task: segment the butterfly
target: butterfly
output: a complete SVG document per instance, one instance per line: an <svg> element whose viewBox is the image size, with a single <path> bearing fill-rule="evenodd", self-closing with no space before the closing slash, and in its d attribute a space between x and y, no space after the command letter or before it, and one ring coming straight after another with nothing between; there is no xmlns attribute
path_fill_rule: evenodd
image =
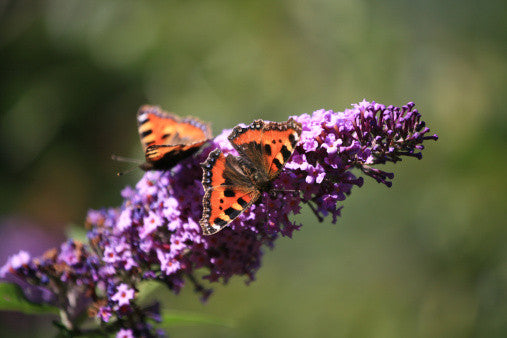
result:
<svg viewBox="0 0 507 338"><path fill-rule="evenodd" d="M190 156L199 150L201 146L209 140L212 135L210 125L192 117L181 118L176 115L163 111L160 107L147 105L144 105L139 108L137 115L137 120L138 130L145 155L146 162L140 165L140 168L144 170L167 170L175 166L179 161Z"/></svg>
<svg viewBox="0 0 507 338"><path fill-rule="evenodd" d="M211 235L221 230L259 199L263 192L269 192L273 187L272 182L280 173L293 152L302 132L302 125L291 118L286 122L266 122L262 120L256 120L247 127L236 126L227 138L238 152L239 156L225 155L217 148L209 154L207 160L201 164L203 171L203 177L202 182L205 192L203 199L203 213L200 224L205 235Z"/></svg>

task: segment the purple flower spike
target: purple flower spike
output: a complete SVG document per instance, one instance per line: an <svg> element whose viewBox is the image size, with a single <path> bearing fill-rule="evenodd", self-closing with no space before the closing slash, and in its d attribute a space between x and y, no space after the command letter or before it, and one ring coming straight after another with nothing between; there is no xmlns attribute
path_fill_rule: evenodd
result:
<svg viewBox="0 0 507 338"><path fill-rule="evenodd" d="M117 302L119 306L128 305L129 305L130 301L134 298L134 291L131 287L130 289L127 284L121 283L117 288L117 292L110 299L116 302Z"/></svg>
<svg viewBox="0 0 507 338"><path fill-rule="evenodd" d="M201 182L202 172L200 165L212 150L220 148L223 153L238 155L227 138L232 130L225 130L193 157L183 160L170 171L148 171L134 188L125 188L122 192L124 201L121 207L89 211L86 223L88 230L88 246L72 240L34 260L25 252L12 256L0 270L0 275L12 274L36 286L43 286L61 299L59 305L69 322L87 307L91 316L101 319L104 325L111 325L118 337L152 336L158 333L146 320L154 315L137 304L136 291L140 282L150 279L162 283L176 294L189 282L204 301L211 295L212 290L204 285L214 282L225 283L234 276L244 276L247 283L253 281L260 266L265 248L272 248L276 239L281 236L292 237L301 226L293 217L306 205L320 221L329 216L334 224L340 215L343 202L355 186L362 187L366 175L390 188L394 174L380 170L375 165L399 161L404 157L421 158L424 140L437 140L437 135L429 135L429 131L412 101L401 108L363 101L342 112L321 109L309 114L291 117L303 125L301 137L291 157L269 191L219 233L211 236L204 236L198 224L202 214L202 200L204 192ZM197 269L206 272L201 279L195 276ZM79 302L69 302L68 299L83 299Z"/></svg>
<svg viewBox="0 0 507 338"><path fill-rule="evenodd" d="M19 253L9 257L8 262L1 268L0 269L0 278L2 278L6 277L7 273L14 271L21 268L22 266L27 265L30 261L30 256L27 252L22 250Z"/></svg>
<svg viewBox="0 0 507 338"><path fill-rule="evenodd" d="M134 334L131 329L122 329L116 334L116 338L133 338L135 337Z"/></svg>

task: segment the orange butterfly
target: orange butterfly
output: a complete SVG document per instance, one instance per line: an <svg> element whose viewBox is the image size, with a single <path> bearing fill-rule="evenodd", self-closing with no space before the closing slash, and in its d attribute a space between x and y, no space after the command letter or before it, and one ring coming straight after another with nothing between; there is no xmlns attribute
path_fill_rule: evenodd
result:
<svg viewBox="0 0 507 338"><path fill-rule="evenodd" d="M173 167L181 160L190 156L199 150L200 147L210 139L212 135L210 125L192 117L181 118L173 114L163 111L160 107L147 105L142 105L137 114L138 130L145 154L146 162L140 165L140 168L144 170L167 170Z"/></svg>
<svg viewBox="0 0 507 338"><path fill-rule="evenodd" d="M205 192L203 199L203 213L200 224L205 235L211 235L221 230L234 219L258 200L262 193L272 189L272 181L277 177L292 154L300 137L302 129L302 125L291 118L286 122L279 123L257 120L247 127L236 126L228 138L240 156L225 155L218 149L211 152L203 165L203 185Z"/></svg>

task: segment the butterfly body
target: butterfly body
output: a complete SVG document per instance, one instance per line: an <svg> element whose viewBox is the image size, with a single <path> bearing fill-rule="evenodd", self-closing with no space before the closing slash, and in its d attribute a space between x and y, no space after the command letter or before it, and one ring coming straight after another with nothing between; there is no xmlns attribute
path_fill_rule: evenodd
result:
<svg viewBox="0 0 507 338"><path fill-rule="evenodd" d="M203 215L200 223L204 234L210 235L219 231L226 226L235 218L257 201L264 192L269 192L273 187L273 181L280 173L293 151L301 133L301 125L292 119L283 123L271 122L267 123L261 120L254 121L249 127L235 127L228 138L240 156L225 155L218 149L211 152L203 165L203 185L205 189L205 194L203 200Z"/></svg>
<svg viewBox="0 0 507 338"><path fill-rule="evenodd" d="M145 105L138 110L137 117L138 130L145 154L146 162L140 165L140 168L144 170L167 170L173 167L181 160L190 156L199 150L201 146L211 138L211 130L209 124L203 122L193 117L180 118L179 116L166 112L155 106Z"/></svg>

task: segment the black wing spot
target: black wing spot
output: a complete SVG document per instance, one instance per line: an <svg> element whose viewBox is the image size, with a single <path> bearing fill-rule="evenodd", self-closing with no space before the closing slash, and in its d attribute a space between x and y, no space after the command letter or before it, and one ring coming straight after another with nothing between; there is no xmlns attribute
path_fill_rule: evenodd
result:
<svg viewBox="0 0 507 338"><path fill-rule="evenodd" d="M271 156L272 152L271 146L269 144L265 144L264 146L264 150L267 155L270 156Z"/></svg>
<svg viewBox="0 0 507 338"><path fill-rule="evenodd" d="M142 131L141 135L143 138L151 134L152 134L152 130L148 130L143 132Z"/></svg>
<svg viewBox="0 0 507 338"><path fill-rule="evenodd" d="M244 208L248 205L248 201L247 203L243 198L239 198L237 201L238 204L243 208Z"/></svg>
<svg viewBox="0 0 507 338"><path fill-rule="evenodd" d="M294 134L291 133L289 136L289 140L292 146L293 144L293 147L295 142L295 138Z"/></svg>
<svg viewBox="0 0 507 338"><path fill-rule="evenodd" d="M225 210L225 214L231 218L232 219L236 217L240 214L242 210L238 210L231 207L230 207Z"/></svg>
<svg viewBox="0 0 507 338"><path fill-rule="evenodd" d="M281 162L277 159L279 158L275 158L273 161L273 165L274 163L278 170L279 170L283 167L282 163L279 163Z"/></svg>
<svg viewBox="0 0 507 338"><path fill-rule="evenodd" d="M213 223L218 225L220 226L224 226L228 224L225 220L222 219L217 217L217 219L216 217Z"/></svg>
<svg viewBox="0 0 507 338"><path fill-rule="evenodd" d="M274 138L272 141L272 144L276 144L276 140Z"/></svg>
<svg viewBox="0 0 507 338"><path fill-rule="evenodd" d="M280 139L277 141L280 143L282 143L282 140Z"/></svg>
<svg viewBox="0 0 507 338"><path fill-rule="evenodd" d="M220 203L223 203L225 201L222 199L220 199Z"/></svg>
<svg viewBox="0 0 507 338"><path fill-rule="evenodd" d="M231 189L226 189L224 192L224 196L227 197L233 197L235 196L235 192Z"/></svg>
<svg viewBox="0 0 507 338"><path fill-rule="evenodd" d="M165 139L167 138L171 135L169 134L165 134L160 138Z"/></svg>
<svg viewBox="0 0 507 338"><path fill-rule="evenodd" d="M291 153L286 146L287 145L283 145L281 149L281 151L284 161L286 162L291 155Z"/></svg>

